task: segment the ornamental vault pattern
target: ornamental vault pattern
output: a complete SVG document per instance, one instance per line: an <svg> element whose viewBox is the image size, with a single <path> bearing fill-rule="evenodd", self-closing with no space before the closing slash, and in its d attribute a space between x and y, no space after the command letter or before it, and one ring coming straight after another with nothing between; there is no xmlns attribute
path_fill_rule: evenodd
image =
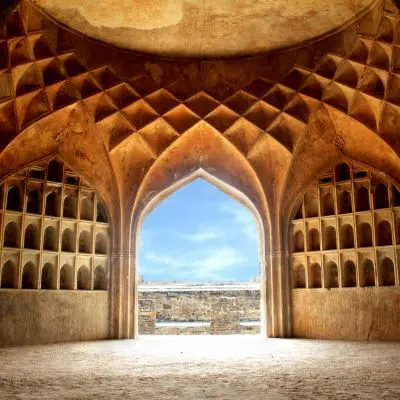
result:
<svg viewBox="0 0 400 400"><path fill-rule="evenodd" d="M137 133L156 157L172 142L202 120L223 134L246 155L250 152L260 135L265 132L283 145L289 152L293 152L299 135L304 131L311 113L322 103L328 104L356 119L380 135L395 147L394 138L399 134L400 106L400 13L391 1L384 1L379 9L371 11L359 24L357 40L348 54L323 54L312 70L296 64L280 81L271 81L268 76L259 76L249 85L237 88L221 80L212 87L201 88L186 78L158 83L141 70L135 76L135 67L130 68L129 77L121 78L110 65L87 66L73 50L70 34L42 17L34 7L25 2L9 17L5 31L0 40L0 144L3 148L20 132L36 121L61 109L70 109L74 104L83 103L90 112L104 137L107 148L112 151L129 136Z"/></svg>

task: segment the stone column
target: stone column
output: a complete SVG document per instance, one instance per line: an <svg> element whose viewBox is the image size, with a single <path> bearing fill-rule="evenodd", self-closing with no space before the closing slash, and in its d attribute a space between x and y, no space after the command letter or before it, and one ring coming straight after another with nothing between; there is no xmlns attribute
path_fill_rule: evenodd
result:
<svg viewBox="0 0 400 400"><path fill-rule="evenodd" d="M240 319L239 302L237 297L218 297L212 301L211 306L211 325L210 330L211 334L235 334L240 333Z"/></svg>
<svg viewBox="0 0 400 400"><path fill-rule="evenodd" d="M140 334L155 334L156 318L156 303L155 299L140 299L138 302L139 309L138 320L138 328Z"/></svg>

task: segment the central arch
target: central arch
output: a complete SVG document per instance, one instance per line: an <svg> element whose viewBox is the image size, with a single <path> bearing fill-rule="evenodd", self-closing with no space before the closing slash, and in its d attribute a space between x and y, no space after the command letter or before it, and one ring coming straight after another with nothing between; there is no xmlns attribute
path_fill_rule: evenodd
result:
<svg viewBox="0 0 400 400"><path fill-rule="evenodd" d="M260 304L261 326L261 332L265 337L267 334L267 303L265 286L266 276L265 278L266 264L265 258L266 250L266 228L259 211L252 201L241 191L211 174L201 167L192 173L174 183L162 190L147 203L140 213L132 232L132 237L135 242L135 249L140 249L140 234L143 223L147 215L159 204L173 193L185 186L198 179L202 179L220 190L233 199L237 201L248 209L254 217L256 223L258 234L258 245L260 268ZM136 283L134 297L136 299L134 316L135 336L137 336L138 318L137 306L138 290L138 286ZM134 262L138 266L138 255L136 251ZM135 280L137 283L138 273L137 268L135 271Z"/></svg>

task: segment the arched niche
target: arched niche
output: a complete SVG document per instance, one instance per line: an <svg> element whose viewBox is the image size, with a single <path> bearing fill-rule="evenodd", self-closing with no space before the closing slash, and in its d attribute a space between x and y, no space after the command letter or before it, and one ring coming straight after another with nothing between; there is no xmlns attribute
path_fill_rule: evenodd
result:
<svg viewBox="0 0 400 400"><path fill-rule="evenodd" d="M350 192L349 192L345 190L345 191L342 192L339 197L339 213L342 214L351 213L352 211L352 201Z"/></svg>
<svg viewBox="0 0 400 400"><path fill-rule="evenodd" d="M15 185L14 185L9 188L7 194L6 209L10 211L22 211L22 199L21 192L19 187Z"/></svg>
<svg viewBox="0 0 400 400"><path fill-rule="evenodd" d="M395 270L393 261L388 257L384 257L380 262L379 267L379 274L380 286L394 286L395 284Z"/></svg>
<svg viewBox="0 0 400 400"><path fill-rule="evenodd" d="M77 216L77 196L74 194L69 194L69 195L65 197L63 205L63 217L66 218L70 218L75 219Z"/></svg>
<svg viewBox="0 0 400 400"><path fill-rule="evenodd" d="M93 219L93 200L91 197L87 196L81 200L80 209L80 218L84 220L87 220L92 221Z"/></svg>
<svg viewBox="0 0 400 400"><path fill-rule="evenodd" d="M37 268L32 262L28 262L24 265L22 273L22 289L37 289L38 285L38 281Z"/></svg>
<svg viewBox="0 0 400 400"><path fill-rule="evenodd" d="M354 233L353 228L350 224L346 224L341 227L340 232L341 249L351 249L355 247L354 244Z"/></svg>
<svg viewBox="0 0 400 400"><path fill-rule="evenodd" d="M324 228L323 233L323 249L326 250L330 250L337 249L336 233L336 229L333 226L329 225Z"/></svg>
<svg viewBox="0 0 400 400"><path fill-rule="evenodd" d="M299 230L295 232L293 236L293 251L296 252L303 252L304 250L304 235L302 231L300 230Z"/></svg>
<svg viewBox="0 0 400 400"><path fill-rule="evenodd" d="M108 219L105 207L98 201L97 203L96 214L96 221L102 223L107 223L108 221Z"/></svg>
<svg viewBox="0 0 400 400"><path fill-rule="evenodd" d="M364 222L357 226L358 247L372 247L373 245L372 229L370 224L368 222Z"/></svg>
<svg viewBox="0 0 400 400"><path fill-rule="evenodd" d="M9 259L3 266L1 270L1 279L0 284L1 288L15 289L18 288L18 277L17 268L15 264L11 261Z"/></svg>
<svg viewBox="0 0 400 400"><path fill-rule="evenodd" d="M61 251L66 252L75 252L75 234L71 229L67 228L63 231L62 235L61 246Z"/></svg>
<svg viewBox="0 0 400 400"><path fill-rule="evenodd" d="M55 267L51 263L47 263L42 267L41 280L41 289L46 290L52 290L57 288L56 276L56 272Z"/></svg>
<svg viewBox="0 0 400 400"><path fill-rule="evenodd" d="M35 225L31 224L26 227L25 231L24 240L24 248L29 249L39 249L40 245L40 235L38 229Z"/></svg>
<svg viewBox="0 0 400 400"><path fill-rule="evenodd" d="M338 268L336 263L331 261L326 265L325 272L325 288L338 288L339 286L339 281Z"/></svg>
<svg viewBox="0 0 400 400"><path fill-rule="evenodd" d="M361 264L361 279L360 286L365 287L371 287L375 286L375 275L374 266L373 262L369 259L365 259Z"/></svg>
<svg viewBox="0 0 400 400"><path fill-rule="evenodd" d="M312 288L321 288L322 286L322 275L321 266L317 263L313 263L310 267L310 272L309 287Z"/></svg>
<svg viewBox="0 0 400 400"><path fill-rule="evenodd" d="M19 248L19 228L16 222L12 221L7 224L4 233L3 243L5 247Z"/></svg>
<svg viewBox="0 0 400 400"><path fill-rule="evenodd" d="M323 195L321 207L322 205L322 213L324 216L328 216L336 214L335 213L334 198L333 193L326 193L324 196Z"/></svg>
<svg viewBox="0 0 400 400"><path fill-rule="evenodd" d="M81 232L79 236L79 252L82 253L91 253L91 234L87 231L85 230Z"/></svg>
<svg viewBox="0 0 400 400"><path fill-rule="evenodd" d="M107 254L107 240L106 235L102 232L100 232L96 234L95 245L95 253L98 254Z"/></svg>
<svg viewBox="0 0 400 400"><path fill-rule="evenodd" d="M308 243L309 251L319 251L320 249L320 235L318 230L314 228L309 231L308 239Z"/></svg>
<svg viewBox="0 0 400 400"><path fill-rule="evenodd" d="M48 166L47 175L47 179L48 181L57 182L62 182L63 174L63 165L62 163L57 161L58 160L53 160L49 162Z"/></svg>
<svg viewBox="0 0 400 400"><path fill-rule="evenodd" d="M91 279L90 272L89 268L85 266L81 266L78 270L77 279L77 289L80 290L90 290L91 288Z"/></svg>
<svg viewBox="0 0 400 400"><path fill-rule="evenodd" d="M393 244L392 239L392 232L391 225L388 221L384 220L378 223L376 230L377 236L376 241L378 246L386 246L391 245Z"/></svg>
<svg viewBox="0 0 400 400"><path fill-rule="evenodd" d="M304 198L305 204L306 216L307 218L318 217L319 213L318 209L319 209L318 201L318 197L316 194L310 193L311 194L306 194Z"/></svg>
<svg viewBox="0 0 400 400"><path fill-rule="evenodd" d="M107 280L105 270L103 266L97 266L95 269L94 274L93 290L107 290Z"/></svg>
<svg viewBox="0 0 400 400"><path fill-rule="evenodd" d="M46 198L45 215L47 216L51 216L55 217L59 216L59 210L58 197L56 193L54 192L49 193Z"/></svg>
<svg viewBox="0 0 400 400"><path fill-rule="evenodd" d="M400 205L400 192L396 187L395 185L392 185L392 205L395 207L399 207Z"/></svg>
<svg viewBox="0 0 400 400"><path fill-rule="evenodd" d="M44 250L53 251L57 251L58 249L58 237L57 230L56 228L52 226L47 226L44 232L43 248Z"/></svg>
<svg viewBox="0 0 400 400"><path fill-rule="evenodd" d="M74 288L74 273L73 268L70 264L65 264L61 267L60 272L60 284L59 286L61 290L73 290Z"/></svg>
<svg viewBox="0 0 400 400"><path fill-rule="evenodd" d="M370 203L369 192L368 188L364 187L359 187L356 193L356 211L366 211L370 210Z"/></svg>
<svg viewBox="0 0 400 400"><path fill-rule="evenodd" d="M388 190L386 185L382 183L380 183L376 185L374 192L374 203L375 209L379 209L388 208L389 206L389 201Z"/></svg>
<svg viewBox="0 0 400 400"><path fill-rule="evenodd" d="M36 214L41 214L42 212L42 199L39 191L37 190L32 190L28 193L27 206L27 213Z"/></svg>
<svg viewBox="0 0 400 400"><path fill-rule="evenodd" d="M301 264L294 267L293 272L293 287L296 288L306 288L306 278L305 269L304 265Z"/></svg>
<svg viewBox="0 0 400 400"><path fill-rule="evenodd" d="M344 263L342 274L342 286L345 287L356 287L357 285L356 265L355 265L353 261L349 260Z"/></svg>
<svg viewBox="0 0 400 400"><path fill-rule="evenodd" d="M341 163L335 167L334 173L336 182L338 182L350 180L351 176L350 175L350 168L348 164L346 163Z"/></svg>

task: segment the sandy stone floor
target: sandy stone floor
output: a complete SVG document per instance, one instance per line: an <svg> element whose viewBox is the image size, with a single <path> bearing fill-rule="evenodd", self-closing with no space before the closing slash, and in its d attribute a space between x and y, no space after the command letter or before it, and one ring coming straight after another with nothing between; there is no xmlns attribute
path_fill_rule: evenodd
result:
<svg viewBox="0 0 400 400"><path fill-rule="evenodd" d="M158 399L233 399L237 400L328 399L400 399L400 343L371 343L349 342L262 339L258 336L179 336L147 336L134 341L114 341L92 342L0 349L0 399L56 399L133 399L137 400Z"/></svg>

